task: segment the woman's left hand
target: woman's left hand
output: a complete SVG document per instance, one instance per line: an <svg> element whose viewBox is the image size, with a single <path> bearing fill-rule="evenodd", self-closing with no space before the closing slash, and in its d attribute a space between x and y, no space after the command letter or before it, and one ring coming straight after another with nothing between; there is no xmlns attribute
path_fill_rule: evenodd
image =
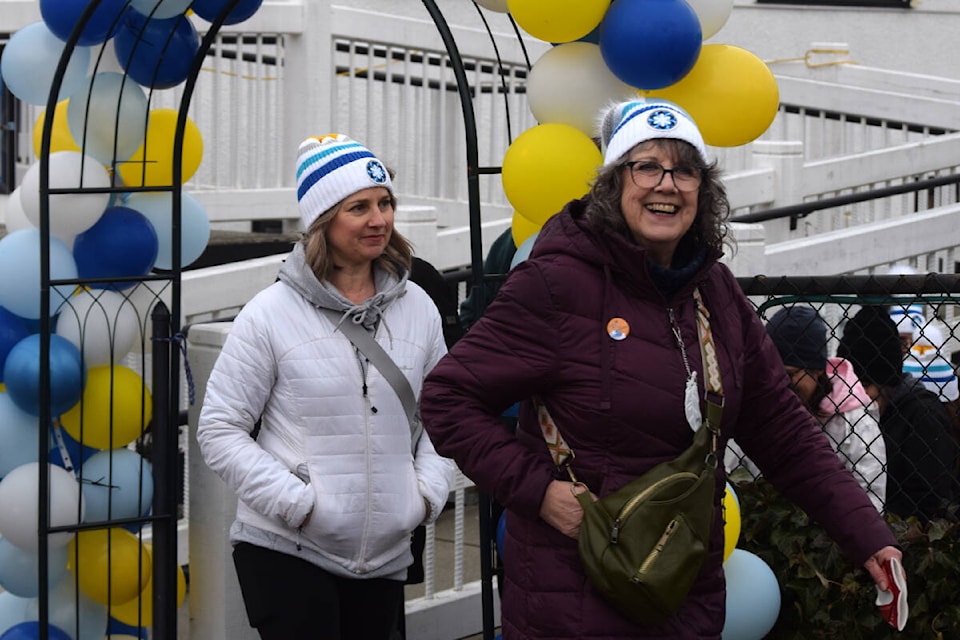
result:
<svg viewBox="0 0 960 640"><path fill-rule="evenodd" d="M888 546L881 549L871 556L864 564L864 566L870 574L878 589L885 591L889 590L888 577L882 566L888 563L891 558L896 558L902 565L902 552L894 546Z"/></svg>

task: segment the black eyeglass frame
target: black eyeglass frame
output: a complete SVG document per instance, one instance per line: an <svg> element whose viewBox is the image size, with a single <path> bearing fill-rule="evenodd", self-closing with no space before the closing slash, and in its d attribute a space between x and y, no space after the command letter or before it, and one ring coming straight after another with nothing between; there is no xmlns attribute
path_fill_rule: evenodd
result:
<svg viewBox="0 0 960 640"><path fill-rule="evenodd" d="M697 183L695 187L691 189L682 188L679 182L677 182L675 173L678 167L670 169L663 167L660 163L650 160L635 160L623 162L619 165L619 169L628 168L631 179L636 186L642 188L655 188L661 184L668 173L670 174L675 187L678 191L690 193L698 191L704 180L705 170L701 167L694 165L688 165L692 168L696 170ZM655 165L659 167L661 172L659 179L653 185L647 186L638 184L636 180L634 168L637 165Z"/></svg>

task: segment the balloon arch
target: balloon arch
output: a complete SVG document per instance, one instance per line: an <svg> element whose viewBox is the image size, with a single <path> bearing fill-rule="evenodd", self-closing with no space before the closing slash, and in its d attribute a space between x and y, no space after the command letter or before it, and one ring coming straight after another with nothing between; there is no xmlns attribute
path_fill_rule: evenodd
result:
<svg viewBox="0 0 960 640"><path fill-rule="evenodd" d="M0 60L3 83L21 102L43 108L32 129L35 161L9 199L6 236L0 239L0 267L7 276L0 285L0 437L0 634L3 640L47 639L100 640L105 637L176 638L177 609L185 598L186 578L177 560L178 489L181 478L178 449L181 329L181 271L204 251L211 231L207 213L182 186L198 169L203 151L199 130L187 114L201 65L221 26L245 21L259 9L262 0L37 0L42 19L13 32ZM176 87L182 91L178 109L151 108L156 91ZM193 23L196 18L210 23L202 39Z"/></svg>

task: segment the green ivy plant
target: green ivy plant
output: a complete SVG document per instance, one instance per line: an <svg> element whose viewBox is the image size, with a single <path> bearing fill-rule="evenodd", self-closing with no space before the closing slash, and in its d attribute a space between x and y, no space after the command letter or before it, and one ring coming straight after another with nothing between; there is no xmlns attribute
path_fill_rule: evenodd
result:
<svg viewBox="0 0 960 640"><path fill-rule="evenodd" d="M908 580L909 619L903 632L898 632L883 621L874 603L876 592L868 573L861 567L854 567L822 529L763 480L738 481L735 476L731 480L739 499L741 511L741 532L737 546L758 556L770 566L779 581L781 592L781 608L777 623L766 638L773 640L829 639L834 640L923 638L943 640L960 639L960 522L938 519L922 525L914 518L906 520L888 515L888 521L904 553L904 566Z"/></svg>

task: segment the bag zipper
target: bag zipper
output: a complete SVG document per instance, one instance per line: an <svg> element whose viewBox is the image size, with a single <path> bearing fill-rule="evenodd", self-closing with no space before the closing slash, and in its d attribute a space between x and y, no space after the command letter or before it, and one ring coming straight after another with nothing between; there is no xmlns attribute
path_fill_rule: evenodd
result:
<svg viewBox="0 0 960 640"><path fill-rule="evenodd" d="M653 492L665 483L683 478L699 479L698 475L691 472L680 472L682 473L673 474L654 483L641 492L630 499L620 510L615 519L611 531L610 538L611 544L618 544L619 532L622 525L631 514L633 510Z"/></svg>
<svg viewBox="0 0 960 640"><path fill-rule="evenodd" d="M643 562L635 575L631 578L631 582L638 583L643 575L648 571L653 563L663 550L676 531L682 516L678 516L669 522L660 538L654 548Z"/></svg>

